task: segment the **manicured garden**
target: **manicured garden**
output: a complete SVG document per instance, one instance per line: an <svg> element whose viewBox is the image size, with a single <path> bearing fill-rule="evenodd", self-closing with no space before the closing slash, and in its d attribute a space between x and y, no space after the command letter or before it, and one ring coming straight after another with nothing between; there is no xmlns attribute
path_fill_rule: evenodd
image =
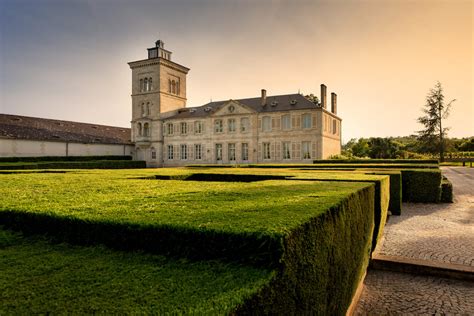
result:
<svg viewBox="0 0 474 316"><path fill-rule="evenodd" d="M378 162L369 167L365 164L351 165L349 172L338 165L334 168L316 168L322 164L309 165L249 166L242 168L213 168L206 166L187 168L105 170L41 170L0 170L0 252L0 269L7 272L0 280L0 313L84 313L107 312L115 313L228 314L322 314L341 315L345 313L366 270L370 256L382 235L388 212L401 214L401 199L416 202L452 200L452 187L432 162L418 163L407 161L385 169L386 163ZM72 303L67 304L78 292L80 296ZM412 168L423 164L430 167Z"/></svg>
<svg viewBox="0 0 474 316"><path fill-rule="evenodd" d="M218 300L194 297L178 296L179 302L170 298L176 289L165 285L156 289L149 289L150 296L143 300L154 307L162 300L171 300L156 310L172 313L180 312L179 306L214 311L219 314L255 312L270 313L295 312L344 313L368 264L373 236L375 192L375 182L346 182L286 180L281 179L240 182L157 180L156 175L183 174L190 171L184 169L140 170L106 170L68 171L61 173L18 172L1 174L0 190L1 194L0 221L6 228L21 232L30 237L16 236L22 246L4 242L1 268L11 275L24 275L19 289L11 283L19 277L3 278L1 292L10 293L1 299L9 304L2 304L3 313L23 308L42 313L63 311L62 300L78 290L76 282L81 275L88 275L83 286L94 302L92 310L107 311L111 304L106 279L116 280L111 273L120 267L132 274L135 269L141 270L140 257L147 262L151 256L161 256L157 263L166 266L149 278L163 278L182 287L182 292L205 291L207 287L214 287L216 293L227 283L220 279L223 285L201 284L191 281L204 273L198 267L208 267L204 274L210 278L239 279L243 283L231 283L228 296L224 295ZM103 251L105 245L108 249L101 260L105 264L107 256L114 259L108 268L95 270L87 263ZM68 263L56 268L55 257L62 262L83 262L85 270L69 278ZM191 275L189 282L171 276L177 263ZM47 283L42 273L24 274L26 270L36 270L37 262L48 262L44 269L50 271ZM123 288L137 287L123 271ZM55 289L64 295L52 300L53 292L40 290L41 286ZM79 303L69 311L86 311L83 303ZM17 257L26 258L23 265L10 264ZM112 311L130 311L118 303ZM296 175L294 171L280 170L278 174ZM35 293L33 298L14 294ZM51 249L53 254L41 252L41 248ZM137 263L129 261L137 251ZM28 252L36 250L42 255L33 256ZM215 274L213 266L220 270L222 274ZM2 235L12 235L11 230ZM223 267L230 266L228 273ZM156 300L149 301L155 294Z"/></svg>

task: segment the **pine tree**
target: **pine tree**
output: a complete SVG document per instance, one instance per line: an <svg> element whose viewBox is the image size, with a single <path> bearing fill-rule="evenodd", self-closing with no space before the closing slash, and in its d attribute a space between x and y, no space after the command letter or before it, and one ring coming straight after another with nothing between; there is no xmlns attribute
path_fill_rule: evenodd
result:
<svg viewBox="0 0 474 316"><path fill-rule="evenodd" d="M443 127L443 119L447 118L449 114L450 108L455 99L452 100L446 104L444 100L443 90L440 82L438 81L434 88L431 89L426 98L426 103L422 111L426 114L418 118L418 122L424 125L424 130L418 131L418 140L426 152L439 152L440 161L444 161L444 150L445 146L444 141L446 135L449 128Z"/></svg>

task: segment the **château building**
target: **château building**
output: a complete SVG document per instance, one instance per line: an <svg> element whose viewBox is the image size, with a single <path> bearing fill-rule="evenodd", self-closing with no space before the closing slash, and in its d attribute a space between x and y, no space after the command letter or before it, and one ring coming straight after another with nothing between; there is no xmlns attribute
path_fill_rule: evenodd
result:
<svg viewBox="0 0 474 316"><path fill-rule="evenodd" d="M132 71L132 141L135 145L135 159L147 161L147 165L153 167L198 164L290 163L310 163L314 159L323 159L336 154L340 154L341 140L341 120L337 115L337 95L331 92L330 112L327 108L326 86L322 83L320 102L316 104L300 94L269 96L262 88L260 97L212 102L198 107L186 107L186 77L190 69L171 60L172 52L165 49L163 41L158 40L153 48L148 48L148 58L128 63Z"/></svg>

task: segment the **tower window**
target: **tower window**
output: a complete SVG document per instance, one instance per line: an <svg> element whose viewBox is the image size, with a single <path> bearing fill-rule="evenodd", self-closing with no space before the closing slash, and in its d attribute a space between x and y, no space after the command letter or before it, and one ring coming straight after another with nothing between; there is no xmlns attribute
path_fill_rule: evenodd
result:
<svg viewBox="0 0 474 316"><path fill-rule="evenodd" d="M143 132L144 136L150 136L150 130L148 122L147 124L146 122L143 126Z"/></svg>
<svg viewBox="0 0 474 316"><path fill-rule="evenodd" d="M148 83L148 91L151 91L152 89L152 78L149 78Z"/></svg>
<svg viewBox="0 0 474 316"><path fill-rule="evenodd" d="M139 123L137 125L137 131L139 136L142 136L142 125L143 124Z"/></svg>

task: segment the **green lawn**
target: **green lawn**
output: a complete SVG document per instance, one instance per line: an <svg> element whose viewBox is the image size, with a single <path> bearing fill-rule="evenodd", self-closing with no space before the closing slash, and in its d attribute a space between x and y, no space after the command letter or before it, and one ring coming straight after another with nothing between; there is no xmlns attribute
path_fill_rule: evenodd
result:
<svg viewBox="0 0 474 316"><path fill-rule="evenodd" d="M174 260L166 257L135 252L116 252L103 247L81 247L64 244L54 244L41 237L26 237L0 227L0 314L87 314L96 313L119 314L127 313L140 314L184 313L191 314L228 314L246 298L253 294L271 279L275 273L267 270L214 261L191 262L186 260Z"/></svg>
<svg viewBox="0 0 474 316"><path fill-rule="evenodd" d="M176 225L204 229L222 230L230 232L256 232L274 234L281 234L311 217L320 213L363 185L356 183L309 182L281 180L262 181L250 183L155 180L131 178L161 173L165 174L187 172L183 169L156 171L144 170L136 171L94 170L53 174L46 173L14 174L1 174L0 193L2 200L0 212L11 210L52 215L74 217L85 220L104 221L145 225ZM358 176L340 174L333 177L341 178ZM366 176L371 179L377 176Z"/></svg>

